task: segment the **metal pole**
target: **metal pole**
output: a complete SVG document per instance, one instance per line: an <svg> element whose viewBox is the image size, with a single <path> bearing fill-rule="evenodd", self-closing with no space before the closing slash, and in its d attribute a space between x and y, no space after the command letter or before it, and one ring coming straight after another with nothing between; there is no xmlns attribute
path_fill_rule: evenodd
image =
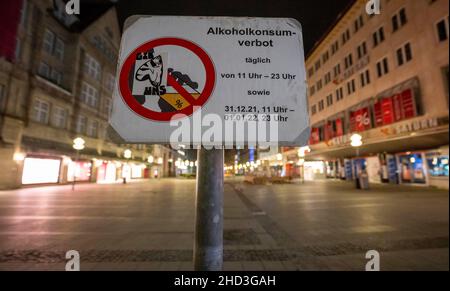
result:
<svg viewBox="0 0 450 291"><path fill-rule="evenodd" d="M356 147L356 164L355 168L356 188L358 189L362 188L361 187L359 179L359 147Z"/></svg>
<svg viewBox="0 0 450 291"><path fill-rule="evenodd" d="M79 150L76 150L76 156L74 170L73 180L72 187L72 191L76 190L75 189L76 177L76 170L77 164L79 157Z"/></svg>
<svg viewBox="0 0 450 291"><path fill-rule="evenodd" d="M218 271L222 270L223 258L223 209L224 153L224 149L217 149L207 150L203 148L199 148L197 158L198 163L197 170L196 207L195 230L194 257L194 267L196 271Z"/></svg>
<svg viewBox="0 0 450 291"><path fill-rule="evenodd" d="M304 163L302 166L302 184L304 184L305 180L304 173L305 175L304 167Z"/></svg>

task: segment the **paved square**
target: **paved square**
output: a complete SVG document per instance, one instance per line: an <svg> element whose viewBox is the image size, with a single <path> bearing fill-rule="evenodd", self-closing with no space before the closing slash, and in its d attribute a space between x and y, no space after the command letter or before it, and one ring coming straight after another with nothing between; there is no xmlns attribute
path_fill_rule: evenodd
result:
<svg viewBox="0 0 450 291"><path fill-rule="evenodd" d="M228 179L225 186L224 227L224 270L365 270L365 252L374 249L381 253L381 270L449 270L449 196L447 191L418 187L375 185L368 191L357 191L351 183L336 181L320 181L282 185L249 185L235 179ZM194 232L194 202L195 180L161 179L131 182L127 184L104 185L88 184L78 185L73 193L68 186L58 186L22 189L13 191L0 191L0 270L65 270L65 253L69 250L78 250L81 257L81 270L192 270L192 252Z"/></svg>

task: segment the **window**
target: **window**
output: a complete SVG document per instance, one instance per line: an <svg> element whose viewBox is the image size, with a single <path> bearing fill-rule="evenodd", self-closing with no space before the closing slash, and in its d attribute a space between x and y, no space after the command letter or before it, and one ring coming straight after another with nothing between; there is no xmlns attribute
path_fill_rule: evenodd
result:
<svg viewBox="0 0 450 291"><path fill-rule="evenodd" d="M325 79L325 85L329 84L331 81L331 72L328 72L325 76L324 81Z"/></svg>
<svg viewBox="0 0 450 291"><path fill-rule="evenodd" d="M444 19L443 19L436 24L436 25L438 36L439 41L442 42L448 40L449 34L449 27L448 18Z"/></svg>
<svg viewBox="0 0 450 291"><path fill-rule="evenodd" d="M316 72L320 69L321 65L321 63L319 59L317 62L316 60L315 66L315 70Z"/></svg>
<svg viewBox="0 0 450 291"><path fill-rule="evenodd" d="M28 4L26 0L23 0L22 2L22 6L20 18L20 24L23 26L25 26L27 17L28 15Z"/></svg>
<svg viewBox="0 0 450 291"><path fill-rule="evenodd" d="M88 105L95 108L98 108L98 93L97 89L96 89L90 85L84 82L82 84L81 92L80 96L83 103L88 104Z"/></svg>
<svg viewBox="0 0 450 291"><path fill-rule="evenodd" d="M329 58L329 53L328 51L326 52L322 55L322 61L324 65L328 60Z"/></svg>
<svg viewBox="0 0 450 291"><path fill-rule="evenodd" d="M89 125L87 134L91 137L97 138L98 136L98 128L99 126L98 121L93 120L93 121L90 122Z"/></svg>
<svg viewBox="0 0 450 291"><path fill-rule="evenodd" d="M321 79L316 83L316 87L317 91L321 90L322 88L322 80Z"/></svg>
<svg viewBox="0 0 450 291"><path fill-rule="evenodd" d="M353 65L353 61L352 54L350 54L344 59L345 69L347 69L349 68Z"/></svg>
<svg viewBox="0 0 450 291"><path fill-rule="evenodd" d="M427 153L426 156L428 167L428 169L430 176L435 177L449 177L449 156L447 155L442 155L439 153Z"/></svg>
<svg viewBox="0 0 450 291"><path fill-rule="evenodd" d="M87 123L87 117L82 115L79 115L77 119L76 128L76 132L79 133L84 134L86 133Z"/></svg>
<svg viewBox="0 0 450 291"><path fill-rule="evenodd" d="M113 75L112 74L108 74L107 76L106 83L106 87L109 91L113 91L115 83L115 79Z"/></svg>
<svg viewBox="0 0 450 291"><path fill-rule="evenodd" d="M53 52L53 46L55 38L55 34L47 29L46 29L44 33L43 46L43 50L49 54L52 54Z"/></svg>
<svg viewBox="0 0 450 291"><path fill-rule="evenodd" d="M371 71L367 70L366 71L360 74L361 86L361 87L365 87L366 85L370 84L371 80L370 82L370 72Z"/></svg>
<svg viewBox="0 0 450 291"><path fill-rule="evenodd" d="M38 73L39 75L48 79L50 78L50 68L46 63L42 62L39 64Z"/></svg>
<svg viewBox="0 0 450 291"><path fill-rule="evenodd" d="M363 15L360 15L354 22L354 31L355 33L359 31L364 25L364 22Z"/></svg>
<svg viewBox="0 0 450 291"><path fill-rule="evenodd" d="M54 56L58 58L59 60L63 60L64 56L64 43L60 38L56 38L56 40L54 50Z"/></svg>
<svg viewBox="0 0 450 291"><path fill-rule="evenodd" d="M375 47L377 46L385 40L384 29L385 28L381 27L374 33L373 34L373 46Z"/></svg>
<svg viewBox="0 0 450 291"><path fill-rule="evenodd" d="M57 106L51 111L55 112L53 114L53 125L59 128L64 128L66 127L67 115L67 110L61 107Z"/></svg>
<svg viewBox="0 0 450 291"><path fill-rule="evenodd" d="M332 105L333 105L333 95L331 94L327 96L327 105L328 107Z"/></svg>
<svg viewBox="0 0 450 291"><path fill-rule="evenodd" d="M312 67L311 66L308 70L308 77L312 77L314 73L314 68Z"/></svg>
<svg viewBox="0 0 450 291"><path fill-rule="evenodd" d="M62 73L54 69L52 69L51 74L51 80L55 83L59 85L61 85L62 81L62 77L63 77Z"/></svg>
<svg viewBox="0 0 450 291"><path fill-rule="evenodd" d="M347 94L350 95L354 93L356 90L355 81L354 79L348 82L347 83Z"/></svg>
<svg viewBox="0 0 450 291"><path fill-rule="evenodd" d="M367 55L367 49L366 42L364 42L358 46L357 49L357 53L358 59L360 59Z"/></svg>
<svg viewBox="0 0 450 291"><path fill-rule="evenodd" d="M343 89L342 87L336 90L336 101L338 101L342 100L344 96L343 93Z"/></svg>
<svg viewBox="0 0 450 291"><path fill-rule="evenodd" d="M111 98L107 97L108 98L104 98L104 105L103 110L104 114L105 114L109 116L111 112L111 107L112 109L111 104Z"/></svg>
<svg viewBox="0 0 450 291"><path fill-rule="evenodd" d="M324 110L325 106L324 105L324 100L321 100L319 103L319 107L318 105L319 111L320 111Z"/></svg>
<svg viewBox="0 0 450 291"><path fill-rule="evenodd" d="M97 80L100 80L101 74L101 67L98 61L92 57L88 54L85 55L84 66L84 72L86 73Z"/></svg>
<svg viewBox="0 0 450 291"><path fill-rule="evenodd" d="M313 96L315 93L315 87L313 84L310 89L310 96Z"/></svg>
<svg viewBox="0 0 450 291"><path fill-rule="evenodd" d="M47 29L46 29L44 33L43 44L43 50L47 53L51 55L53 55L60 60L63 60L64 56L64 42L61 38L56 37L54 33Z"/></svg>
<svg viewBox="0 0 450 291"><path fill-rule="evenodd" d="M336 43L333 43L331 47L331 52L333 56L338 50L339 48L339 42L337 41L334 42Z"/></svg>
<svg viewBox="0 0 450 291"><path fill-rule="evenodd" d="M399 13L400 25L403 26L407 24L407 19L406 12L405 8L402 8Z"/></svg>
<svg viewBox="0 0 450 291"><path fill-rule="evenodd" d="M48 123L50 107L49 103L45 101L40 100L36 100L34 104L32 119L35 121L46 124Z"/></svg>
<svg viewBox="0 0 450 291"><path fill-rule="evenodd" d="M402 66L403 64L412 60L412 52L410 43L408 43L403 46L403 47L398 49L396 53L398 66Z"/></svg>
<svg viewBox="0 0 450 291"><path fill-rule="evenodd" d="M334 67L333 72L334 70L334 76L335 78L339 76L341 73L340 64L338 64Z"/></svg>
<svg viewBox="0 0 450 291"><path fill-rule="evenodd" d="M314 105L311 107L311 111L312 115L316 114L317 113L317 109L316 105Z"/></svg>
<svg viewBox="0 0 450 291"><path fill-rule="evenodd" d="M386 74L389 73L389 67L387 57L376 63L377 69L377 73L378 77L381 77Z"/></svg>
<svg viewBox="0 0 450 291"><path fill-rule="evenodd" d="M348 28L342 35L342 44L344 45L350 38L350 31Z"/></svg>

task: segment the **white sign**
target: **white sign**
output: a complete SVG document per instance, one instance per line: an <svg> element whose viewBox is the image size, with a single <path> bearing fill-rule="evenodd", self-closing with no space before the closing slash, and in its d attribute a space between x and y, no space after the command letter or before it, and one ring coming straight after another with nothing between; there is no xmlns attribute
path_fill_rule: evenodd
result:
<svg viewBox="0 0 450 291"><path fill-rule="evenodd" d="M309 119L307 109L305 67L301 26L295 19L268 18L146 16L132 16L126 21L121 43L111 121L111 125L127 143L166 143L170 142L199 145L262 145L265 140L265 145L305 145L309 138ZM244 123L246 129L239 127Z"/></svg>

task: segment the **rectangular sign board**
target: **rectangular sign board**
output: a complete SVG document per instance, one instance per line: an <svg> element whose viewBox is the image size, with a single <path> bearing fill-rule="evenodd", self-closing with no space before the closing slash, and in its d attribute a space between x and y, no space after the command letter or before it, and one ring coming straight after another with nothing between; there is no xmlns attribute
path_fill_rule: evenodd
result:
<svg viewBox="0 0 450 291"><path fill-rule="evenodd" d="M306 88L304 53L301 26L296 20L284 18L204 17L157 16L132 16L127 19L121 42L110 124L120 137L127 143L178 143L198 145L258 145L303 146L308 142L310 132Z"/></svg>

